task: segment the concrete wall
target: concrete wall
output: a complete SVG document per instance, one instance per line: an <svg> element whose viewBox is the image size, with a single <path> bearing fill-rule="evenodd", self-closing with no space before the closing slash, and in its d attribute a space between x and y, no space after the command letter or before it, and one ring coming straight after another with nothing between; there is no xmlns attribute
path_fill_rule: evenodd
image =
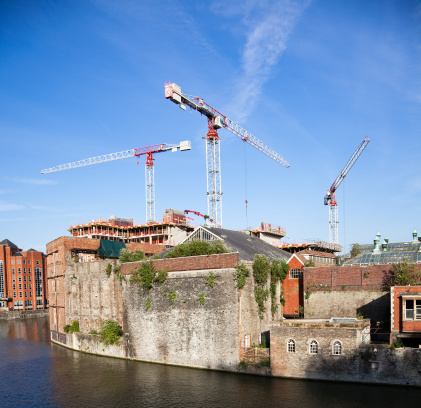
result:
<svg viewBox="0 0 421 408"><path fill-rule="evenodd" d="M45 317L48 317L49 313L49 309L44 309L40 310L36 310L4 311L0 311L0 320L5 320L26 319Z"/></svg>
<svg viewBox="0 0 421 408"><path fill-rule="evenodd" d="M354 382L380 383L421 386L421 377L418 370L421 365L421 349L401 349L391 350L389 346L361 344L359 334L360 328L345 327L340 324L329 327L325 324L320 325L315 322L305 324L296 322L294 326L280 323L272 326L271 331L271 366L273 376ZM343 355L332 355L332 342L339 339L343 345ZM309 343L313 339L319 342L319 352L315 354L309 354ZM296 353L288 353L286 345L289 338L296 340Z"/></svg>

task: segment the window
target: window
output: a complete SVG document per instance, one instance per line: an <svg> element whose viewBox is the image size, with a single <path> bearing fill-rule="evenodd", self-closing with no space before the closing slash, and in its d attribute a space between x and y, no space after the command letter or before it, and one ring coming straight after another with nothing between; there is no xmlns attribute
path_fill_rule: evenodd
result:
<svg viewBox="0 0 421 408"><path fill-rule="evenodd" d="M20 282L22 281L22 277L20 275L18 278L19 283Z"/></svg>
<svg viewBox="0 0 421 408"><path fill-rule="evenodd" d="M289 339L287 343L287 352L291 353L295 353L295 341L291 339Z"/></svg>
<svg viewBox="0 0 421 408"><path fill-rule="evenodd" d="M336 341L333 343L332 354L335 355L341 355L342 353L342 346L340 341Z"/></svg>
<svg viewBox="0 0 421 408"><path fill-rule="evenodd" d="M23 268L23 272L26 273L26 268Z"/></svg>
<svg viewBox="0 0 421 408"><path fill-rule="evenodd" d="M15 264L15 260L13 260L11 262L13 266Z"/></svg>
<svg viewBox="0 0 421 408"><path fill-rule="evenodd" d="M39 259L38 261L37 259L36 264L39 265L40 263Z"/></svg>
<svg viewBox="0 0 421 408"><path fill-rule="evenodd" d="M16 290L16 284L13 284L13 290Z"/></svg>
<svg viewBox="0 0 421 408"><path fill-rule="evenodd" d="M311 341L309 350L310 354L318 354L318 345L317 341L313 340L314 341Z"/></svg>
<svg viewBox="0 0 421 408"><path fill-rule="evenodd" d="M24 282L26 282L26 276L24 276Z"/></svg>
<svg viewBox="0 0 421 408"><path fill-rule="evenodd" d="M32 297L32 292L28 292L30 293L29 297Z"/></svg>
<svg viewBox="0 0 421 408"><path fill-rule="evenodd" d="M18 272L20 275L21 271L21 268L18 268Z"/></svg>
<svg viewBox="0 0 421 408"><path fill-rule="evenodd" d="M421 320L421 299L405 299L404 302L404 320Z"/></svg>
<svg viewBox="0 0 421 408"><path fill-rule="evenodd" d="M22 292L19 292L19 298L22 298Z"/></svg>
<svg viewBox="0 0 421 408"><path fill-rule="evenodd" d="M32 284L29 284L29 288L31 291L32 287Z"/></svg>
<svg viewBox="0 0 421 408"><path fill-rule="evenodd" d="M36 296L42 296L42 283L41 268L35 268L35 282Z"/></svg>
<svg viewBox="0 0 421 408"><path fill-rule="evenodd" d="M32 261L28 260L28 264L31 264L31 262ZM30 268L29 271L30 273Z"/></svg>
<svg viewBox="0 0 421 408"><path fill-rule="evenodd" d="M17 281L15 280L15 276L12 276L12 282L13 282Z"/></svg>
<svg viewBox="0 0 421 408"><path fill-rule="evenodd" d="M31 274L29 277L29 281L31 281Z"/></svg>
<svg viewBox="0 0 421 408"><path fill-rule="evenodd" d="M27 296L27 292L25 290L25 299Z"/></svg>
<svg viewBox="0 0 421 408"><path fill-rule="evenodd" d="M300 269L292 269L290 272L290 278L293 279L297 279L302 278L302 270Z"/></svg>
<svg viewBox="0 0 421 408"><path fill-rule="evenodd" d="M22 287L22 284L19 284L19 288L21 291Z"/></svg>
<svg viewBox="0 0 421 408"><path fill-rule="evenodd" d="M27 287L27 284L24 284L24 288L26 291Z"/></svg>
<svg viewBox="0 0 421 408"><path fill-rule="evenodd" d="M21 260L18 260L17 263L20 264L21 264Z"/></svg>
<svg viewBox="0 0 421 408"><path fill-rule="evenodd" d="M26 264L26 260L23 260L23 264Z"/></svg>
<svg viewBox="0 0 421 408"><path fill-rule="evenodd" d="M37 302L37 306L42 306L43 304L43 303L42 299L37 299L36 304Z"/></svg>
<svg viewBox="0 0 421 408"><path fill-rule="evenodd" d="M245 335L244 346L247 347L251 347L251 335Z"/></svg>
<svg viewBox="0 0 421 408"><path fill-rule="evenodd" d="M25 300L25 309L32 309L32 300Z"/></svg>
<svg viewBox="0 0 421 408"><path fill-rule="evenodd" d="M16 292L13 292L13 298L16 298Z"/></svg>
<svg viewBox="0 0 421 408"><path fill-rule="evenodd" d="M12 274L15 274L15 268L12 268Z"/></svg>

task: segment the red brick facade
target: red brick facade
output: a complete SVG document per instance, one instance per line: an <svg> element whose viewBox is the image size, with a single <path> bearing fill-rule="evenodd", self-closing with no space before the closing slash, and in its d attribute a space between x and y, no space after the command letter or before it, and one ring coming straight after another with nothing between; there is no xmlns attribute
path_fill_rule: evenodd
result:
<svg viewBox="0 0 421 408"><path fill-rule="evenodd" d="M0 245L0 275L4 275L0 279L0 292L3 293L0 300L0 308L6 308L14 310L31 310L44 309L48 307L48 301L46 271L45 255L41 252L37 251L21 251L20 249L4 245Z"/></svg>
<svg viewBox="0 0 421 408"><path fill-rule="evenodd" d="M239 262L239 253L229 253L227 254L206 255L186 257L155 260L151 261L156 271L157 270L167 270L168 272L213 269L218 269L233 268L237 266ZM138 268L141 262L122 263L122 275L128 275Z"/></svg>
<svg viewBox="0 0 421 408"><path fill-rule="evenodd" d="M287 276L282 285L283 289L283 297L285 300L285 304L283 308L283 316L299 316L300 306L303 306L303 282L302 273L304 266L296 254L291 256L288 262L289 268L289 272ZM290 272L294 270L302 271L299 278L292 278Z"/></svg>
<svg viewBox="0 0 421 408"><path fill-rule="evenodd" d="M421 286L396 286L391 288L391 328L392 332L407 333L419 333L421 336L421 313L416 313L416 303L417 299L419 305L421 302ZM412 303L412 309L407 311L408 308L407 305L408 300Z"/></svg>

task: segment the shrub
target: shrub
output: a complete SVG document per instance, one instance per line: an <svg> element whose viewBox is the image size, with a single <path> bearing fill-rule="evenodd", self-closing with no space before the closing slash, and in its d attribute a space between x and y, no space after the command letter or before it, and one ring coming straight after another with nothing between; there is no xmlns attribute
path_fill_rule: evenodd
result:
<svg viewBox="0 0 421 408"><path fill-rule="evenodd" d="M173 304L177 297L177 294L175 290L171 290L168 294L168 298L171 306L172 304L173 306Z"/></svg>
<svg viewBox="0 0 421 408"><path fill-rule="evenodd" d="M197 300L198 300L201 305L204 305L205 303L205 297L203 293L200 293Z"/></svg>
<svg viewBox="0 0 421 408"><path fill-rule="evenodd" d="M241 289L245 286L247 277L249 276L249 270L246 265L245 263L241 262L240 264L236 266L236 270L234 273L234 279L236 282L236 287Z"/></svg>
<svg viewBox="0 0 421 408"><path fill-rule="evenodd" d="M147 310L151 307L151 303L149 298L147 298L146 307L145 306L145 311L149 311Z"/></svg>
<svg viewBox="0 0 421 408"><path fill-rule="evenodd" d="M227 253L229 252L227 248L222 241L218 240L213 242L201 241L193 241L180 244L175 247L169 252L163 257L165 258L186 257L190 256L207 255Z"/></svg>
<svg viewBox="0 0 421 408"><path fill-rule="evenodd" d="M155 278L154 277L154 282L158 282L162 284L166 281L168 274L168 270L159 270L157 274Z"/></svg>
<svg viewBox="0 0 421 408"><path fill-rule="evenodd" d="M257 284L262 285L266 283L268 279L270 271L271 271L271 265L269 260L265 255L257 254L254 256L253 267L253 275Z"/></svg>
<svg viewBox="0 0 421 408"><path fill-rule="evenodd" d="M271 266L271 280L274 284L275 283L279 281L282 283L285 279L289 270L289 266L286 262L285 260L273 260Z"/></svg>
<svg viewBox="0 0 421 408"><path fill-rule="evenodd" d="M147 262L143 262L137 270L133 272L130 279L130 283L140 284L144 290L148 291L152 288L156 273L151 261Z"/></svg>
<svg viewBox="0 0 421 408"><path fill-rule="evenodd" d="M256 287L254 291L255 299L258 305L258 314L261 320L262 318L263 320L263 313L266 309L264 303L267 299L269 295L269 291L268 289L264 289L261 287Z"/></svg>
<svg viewBox="0 0 421 408"><path fill-rule="evenodd" d="M209 287L213 288L215 284L215 280L216 276L213 272L210 272L207 278L206 283Z"/></svg>
<svg viewBox="0 0 421 408"><path fill-rule="evenodd" d="M90 332L90 334L95 335L99 334L98 333L97 330L93 329L91 329Z"/></svg>
<svg viewBox="0 0 421 408"><path fill-rule="evenodd" d="M147 259L143 251L139 250L135 250L133 253L126 249L127 248L122 248L124 249L121 249L119 259L121 263L131 262L142 261L140 260L145 260Z"/></svg>
<svg viewBox="0 0 421 408"><path fill-rule="evenodd" d="M66 333L80 332L79 323L79 321L73 321L71 325L67 325L63 328Z"/></svg>
<svg viewBox="0 0 421 408"><path fill-rule="evenodd" d="M100 330L101 340L104 344L111 344L118 345L119 340L120 336L121 338L122 332L120 328L117 323L117 322L109 320L107 320L103 322L103 324L101 331Z"/></svg>
<svg viewBox="0 0 421 408"><path fill-rule="evenodd" d="M109 263L108 263L105 271L108 277L110 277L112 270L112 265Z"/></svg>

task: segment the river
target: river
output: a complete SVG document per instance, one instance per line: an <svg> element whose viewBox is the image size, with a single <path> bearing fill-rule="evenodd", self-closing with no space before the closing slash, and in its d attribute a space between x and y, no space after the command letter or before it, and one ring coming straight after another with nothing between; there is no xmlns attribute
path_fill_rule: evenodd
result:
<svg viewBox="0 0 421 408"><path fill-rule="evenodd" d="M380 386L269 378L175 367L107 358L76 352L51 343L49 337L49 327L47 318L11 321L0 321L0 406L5 407L210 407L314 407L318 408L337 407L382 407L421 406L421 389L405 387Z"/></svg>

